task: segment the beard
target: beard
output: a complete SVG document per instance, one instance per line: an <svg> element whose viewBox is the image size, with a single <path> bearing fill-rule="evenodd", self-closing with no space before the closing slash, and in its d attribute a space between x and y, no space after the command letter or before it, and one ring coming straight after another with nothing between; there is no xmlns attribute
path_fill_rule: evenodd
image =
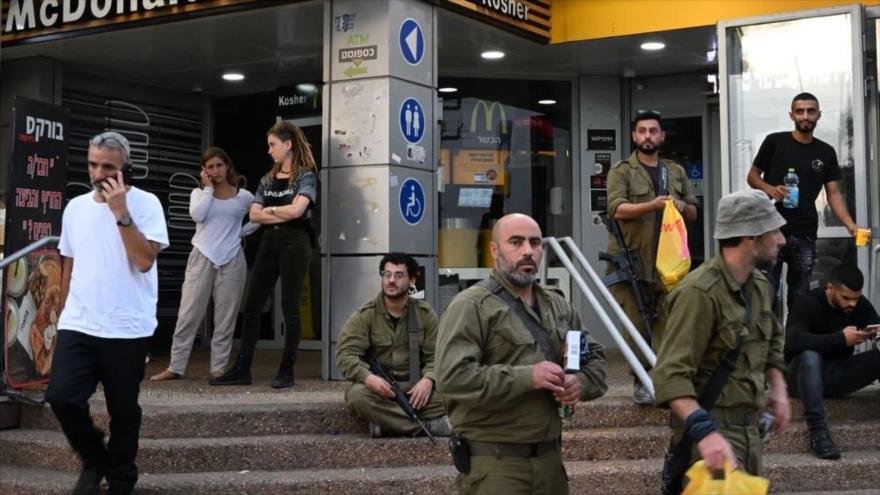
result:
<svg viewBox="0 0 880 495"><path fill-rule="evenodd" d="M809 121L802 121L796 123L796 128L799 132L806 133L811 133L815 129L816 123Z"/></svg>
<svg viewBox="0 0 880 495"><path fill-rule="evenodd" d="M502 257L499 257L499 271L510 284L520 288L530 286L537 278L537 263L531 258L527 258L517 263L510 263ZM534 267L534 272L530 273L521 272L518 268L522 266L530 266Z"/></svg>
<svg viewBox="0 0 880 495"><path fill-rule="evenodd" d="M653 143L644 142L638 145L637 144L637 149L642 153L646 155L650 155L656 153L660 146Z"/></svg>
<svg viewBox="0 0 880 495"><path fill-rule="evenodd" d="M383 295L387 298L393 300L398 300L404 298L409 294L408 288L396 286L392 287L385 286L383 289Z"/></svg>

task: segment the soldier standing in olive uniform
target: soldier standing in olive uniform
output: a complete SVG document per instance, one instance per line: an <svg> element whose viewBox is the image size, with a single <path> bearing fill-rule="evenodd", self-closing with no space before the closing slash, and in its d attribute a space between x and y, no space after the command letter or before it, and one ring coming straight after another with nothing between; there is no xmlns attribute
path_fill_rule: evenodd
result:
<svg viewBox="0 0 880 495"><path fill-rule="evenodd" d="M458 294L445 311L438 331L437 388L444 394L454 429L469 448L469 472L458 475L457 486L460 494L568 494L568 485L560 450L562 425L558 404L573 405L579 401L594 399L606 393L606 366L601 345L588 338L589 357L582 360L580 371L568 375L561 367L561 357L567 330L583 330L579 316L557 291L540 285L535 281L543 252L541 230L535 221L526 215L512 214L500 219L494 226L491 249L495 265L490 278ZM545 357L544 346L548 347L555 357ZM529 324L523 318L534 319Z"/></svg>
<svg viewBox="0 0 880 495"><path fill-rule="evenodd" d="M412 406L426 422L426 426L431 433L438 436L448 436L452 432L441 395L435 392L434 356L437 334L438 318L429 303L409 298L409 288L415 285L418 268L416 261L411 256L401 253L390 253L382 258L379 266L383 290L374 298L364 303L347 321L338 339L337 366L345 379L353 382L344 395L347 405L370 422L370 436L375 437L390 435L415 436L421 432L419 425L407 416L396 402L390 384L381 377L372 372L364 357L368 351L373 353L381 365L386 367L407 395ZM409 320L415 316L419 343L419 377L410 378Z"/></svg>
<svg viewBox="0 0 880 495"><path fill-rule="evenodd" d="M637 253L642 265L642 292L645 296L646 311L654 315L651 330L646 327L629 284L621 283L611 286L609 290L641 335L657 350L665 323L664 303L666 292L655 270L656 255L663 210L668 199L672 199L685 220L692 221L697 218L696 198L692 195L686 173L682 166L672 161L659 158L659 150L665 139L661 124L661 116L657 111L638 112L632 126L632 139L637 148L627 159L617 163L612 167L607 176L607 209L608 217L617 221L627 247ZM634 403L641 405L651 405L653 401L649 391L634 377ZM621 248L614 236L609 236L607 252L613 256L618 254ZM623 336L631 349L636 347L628 333L624 331ZM642 354L637 354L646 370L650 365ZM617 267L609 266L608 273L615 271Z"/></svg>
<svg viewBox="0 0 880 495"><path fill-rule="evenodd" d="M693 441L692 462L703 457L709 469L722 469L726 460L754 475L760 475L763 443L757 422L760 410L766 407L775 415L774 429L781 432L789 422L790 412L784 377L783 332L772 312L770 293L773 287L758 268L772 264L785 240L779 229L785 222L765 195L760 191L748 190L727 195L719 201L714 238L719 240L720 254L688 275L670 294L666 334L660 347L657 364L651 373L655 387L657 404L672 409L673 440L678 441L686 431ZM741 351L716 403L708 412L702 408L696 399L721 362L737 344L741 336Z"/></svg>

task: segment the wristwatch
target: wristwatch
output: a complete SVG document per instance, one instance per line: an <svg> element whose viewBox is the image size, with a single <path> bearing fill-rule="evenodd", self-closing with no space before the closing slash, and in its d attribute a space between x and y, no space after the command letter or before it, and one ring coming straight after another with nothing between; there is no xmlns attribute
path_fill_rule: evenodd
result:
<svg viewBox="0 0 880 495"><path fill-rule="evenodd" d="M123 227L128 227L132 225L133 223L132 219L130 215L124 215L123 217L118 220L117 221L117 225Z"/></svg>

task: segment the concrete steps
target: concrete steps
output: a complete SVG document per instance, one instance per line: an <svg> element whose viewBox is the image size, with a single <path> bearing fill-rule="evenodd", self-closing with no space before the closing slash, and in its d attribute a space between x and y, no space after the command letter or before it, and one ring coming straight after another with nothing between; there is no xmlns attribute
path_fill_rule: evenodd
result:
<svg viewBox="0 0 880 495"><path fill-rule="evenodd" d="M316 469L279 471L234 471L159 474L143 473L139 481L137 494L177 494L210 493L220 495L330 494L395 495L454 493L454 467L430 466L383 468ZM880 472L875 467L880 451L861 451L847 456L846 462L821 461L804 454L772 454L766 457L765 474L772 480L771 492L786 492L855 493L863 494L876 493L880 483ZM572 495L607 494L657 494L658 473L661 463L659 459L621 461L575 461L566 463ZM0 486L4 493L10 495L36 494L51 495L68 493L77 474L29 467L5 466Z"/></svg>
<svg viewBox="0 0 880 495"><path fill-rule="evenodd" d="M401 466L441 465L450 463L445 443L442 438L435 447L427 438L393 438L371 439L361 434L322 435L318 434L202 438L183 438L141 439L138 459L139 466L149 473L160 473L212 471L273 470L369 467L373 468ZM668 441L668 430L664 427L643 427L639 428L597 428L565 431L563 439L565 461L606 461L660 458ZM78 461L69 453L65 439L60 432L47 430L11 430L0 432L0 463L75 471L79 469ZM844 453L866 450L880 450L880 421L843 423L835 428L835 440ZM802 422L791 426L785 433L775 436L767 445L767 453L793 454L805 452L808 446L806 430Z"/></svg>
<svg viewBox="0 0 880 495"><path fill-rule="evenodd" d="M453 494L455 475L443 439L435 447L425 438L368 439L366 423L350 416L343 403L344 384L299 378L294 390L274 391L264 385L274 372L274 359L266 360L273 365L256 372L254 387L208 387L204 380L189 379L159 384L144 382L142 393L143 423L138 462L142 472L136 493L142 494L291 494ZM609 396L579 406L573 419L565 425L563 452L573 494L656 494L662 454L668 441L667 411L634 406L629 396L631 379L612 355ZM842 461L822 461L807 455L807 436L799 401L792 401L794 421L787 432L774 436L766 447L765 472L774 493L880 494L880 386L845 399L826 402L833 437L844 452ZM23 407L21 429L0 431L0 494L68 494L80 467L49 408ZM107 417L100 393L90 402L96 420L106 429ZM148 375L162 369L158 362L148 369Z"/></svg>

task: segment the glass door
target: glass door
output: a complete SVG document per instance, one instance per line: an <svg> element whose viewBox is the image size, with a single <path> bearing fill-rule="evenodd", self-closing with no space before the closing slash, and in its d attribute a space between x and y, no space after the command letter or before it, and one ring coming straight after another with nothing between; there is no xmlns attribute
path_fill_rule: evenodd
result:
<svg viewBox="0 0 880 495"><path fill-rule="evenodd" d="M839 185L850 214L859 225L868 225L868 183L866 179L866 125L863 46L864 16L861 5L842 7L721 22L718 26L719 58L722 86L721 111L722 133L722 193L747 189L746 177L761 143L769 133L794 129L789 113L792 98L798 93L809 92L817 96L823 114L813 135L835 147L842 174ZM816 264L813 271L812 287L823 280L829 269L840 262L856 263L868 275L868 254L866 249L856 249L848 233L830 209L823 189L815 203L819 220Z"/></svg>

